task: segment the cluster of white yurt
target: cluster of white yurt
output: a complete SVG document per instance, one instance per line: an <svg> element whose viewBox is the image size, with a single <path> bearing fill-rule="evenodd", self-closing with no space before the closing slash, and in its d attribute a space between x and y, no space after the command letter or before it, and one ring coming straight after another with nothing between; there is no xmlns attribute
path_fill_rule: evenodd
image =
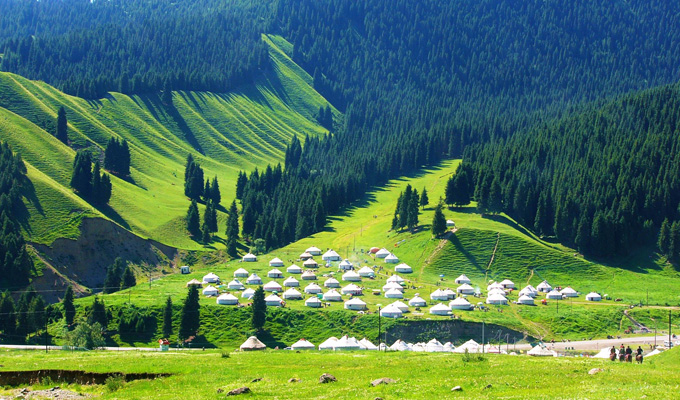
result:
<svg viewBox="0 0 680 400"><path fill-rule="evenodd" d="M450 342L443 344L436 339L433 339L426 343L422 342L416 343L408 343L400 339L398 339L390 346L386 348L390 351L402 351L425 352L452 352L456 349L454 345Z"/></svg>

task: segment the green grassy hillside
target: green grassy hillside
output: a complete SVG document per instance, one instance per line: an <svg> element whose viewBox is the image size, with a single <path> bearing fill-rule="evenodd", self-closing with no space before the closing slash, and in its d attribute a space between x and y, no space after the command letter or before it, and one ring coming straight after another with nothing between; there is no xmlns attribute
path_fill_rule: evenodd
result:
<svg viewBox="0 0 680 400"><path fill-rule="evenodd" d="M163 105L158 95L130 96L114 93L97 101L89 101L66 95L41 82L30 81L10 73L0 73L0 137L21 154L29 167L29 176L35 185L35 195L28 203L29 215L25 226L28 240L49 245L57 237L78 237L78 222L82 217L104 216L143 237L148 237L172 246L189 249L201 247L188 238L183 227L183 219L189 204L183 194L183 167L187 154L193 153L208 177L218 176L224 205L232 200L235 179L239 170L249 171L273 162L282 161L284 148L293 136L318 135L326 131L316 123L315 113L328 102L311 87L311 77L291 61L286 53L291 46L280 37L262 36L269 47L273 68L263 72L254 85L249 85L228 93L174 92L172 106ZM72 148L91 147L101 153L111 137L126 139L130 143L132 165L130 182L113 177L113 196L109 207L96 210L72 194L68 185L75 152ZM54 121L60 105L68 111L70 148L62 144L43 129L47 121Z"/></svg>

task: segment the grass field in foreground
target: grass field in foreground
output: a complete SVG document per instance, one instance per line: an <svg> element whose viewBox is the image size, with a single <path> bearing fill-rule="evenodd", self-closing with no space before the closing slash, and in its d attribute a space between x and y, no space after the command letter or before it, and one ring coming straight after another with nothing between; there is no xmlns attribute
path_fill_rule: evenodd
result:
<svg viewBox="0 0 680 400"><path fill-rule="evenodd" d="M159 353L94 352L74 353L56 351L51 353L10 351L0 353L0 370L73 369L97 372L141 372L174 374L166 378L128 382L118 391L110 392L103 386L59 385L64 388L100 395L104 399L222 399L227 391L246 385L253 392L245 398L314 399L382 398L386 400L395 399L473 398L480 399L502 398L507 399L626 399L646 397L652 399L677 399L680 379L680 350L675 349L649 359L641 365L582 358L534 358L523 356L488 355L485 361L464 362L461 354L395 353L335 353L274 351L243 353L231 353L227 359L217 352L203 351ZM330 373L338 379L336 383L320 384L317 380L322 373ZM397 382L372 388L370 381L384 377L392 378ZM587 374L592 368L602 368L595 376ZM450 392L454 386L462 386L462 392ZM13 388L3 388L0 394L11 393ZM298 378L302 382L290 383L289 378ZM251 382L256 378L263 378L257 382ZM218 388L225 391L218 395Z"/></svg>

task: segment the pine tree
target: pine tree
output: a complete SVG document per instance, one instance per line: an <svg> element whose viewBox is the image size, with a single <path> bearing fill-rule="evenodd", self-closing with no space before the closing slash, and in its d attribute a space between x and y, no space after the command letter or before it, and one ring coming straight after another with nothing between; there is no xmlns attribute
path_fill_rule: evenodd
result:
<svg viewBox="0 0 680 400"><path fill-rule="evenodd" d="M660 252L665 255L669 255L668 248L669 250L670 234L670 221L666 218L663 222L660 229L657 242L657 246Z"/></svg>
<svg viewBox="0 0 680 400"><path fill-rule="evenodd" d="M232 238L235 242L239 240L239 226L238 211L236 201L233 201L230 207L226 225L226 229L225 233L228 238Z"/></svg>
<svg viewBox="0 0 680 400"><path fill-rule="evenodd" d="M671 225L669 233L669 237L668 254L669 258L674 259L678 259L680 255L680 221L674 221Z"/></svg>
<svg viewBox="0 0 680 400"><path fill-rule="evenodd" d="M488 209L491 213L499 213L503 211L502 192L500 182L497 177L492 180L491 186L489 190Z"/></svg>
<svg viewBox="0 0 680 400"><path fill-rule="evenodd" d="M578 249L582 253L588 253L589 249L590 234L592 229L589 223L587 212L583 211L580 218L575 239L575 243Z"/></svg>
<svg viewBox="0 0 680 400"><path fill-rule="evenodd" d="M203 195L204 201L207 202L211 199L212 196L211 191L211 187L209 178L205 180L205 184L202 195Z"/></svg>
<svg viewBox="0 0 680 400"><path fill-rule="evenodd" d="M62 302L62 306L64 310L64 316L66 325L69 326L73 324L76 312L74 304L74 294L72 286L69 285L66 290L63 297Z"/></svg>
<svg viewBox="0 0 680 400"><path fill-rule="evenodd" d="M100 205L100 201L102 194L102 188L101 179L100 164L98 159L94 163L93 172L92 170L91 193L93 202Z"/></svg>
<svg viewBox="0 0 680 400"><path fill-rule="evenodd" d="M63 106L61 106L58 111L57 124L56 137L63 143L68 145L68 135L67 130L68 126L67 123L67 119L65 110Z"/></svg>
<svg viewBox="0 0 680 400"><path fill-rule="evenodd" d="M419 197L417 191L414 189L409 199L408 212L408 218L407 225L409 230L412 231L417 227L419 220Z"/></svg>
<svg viewBox="0 0 680 400"><path fill-rule="evenodd" d="M114 263L108 268L106 277L105 279L103 292L107 294L113 293L119 290L121 286L122 274L126 266L124 260L120 257L115 259Z"/></svg>
<svg viewBox="0 0 680 400"><path fill-rule="evenodd" d="M29 315L30 323L32 328L31 331L33 332L37 332L44 328L46 321L46 317L45 310L46 304L41 295L36 295L32 300L29 306Z"/></svg>
<svg viewBox="0 0 680 400"><path fill-rule="evenodd" d="M0 299L0 315L2 315L2 318L0 318L0 329L5 335L12 336L15 334L17 327L17 318L15 306L14 301L9 292L4 292Z"/></svg>
<svg viewBox="0 0 680 400"><path fill-rule="evenodd" d="M178 334L180 339L186 340L195 335L200 327L200 312L199 295L197 287L192 285L188 289L188 295L184 302L181 314L180 325Z"/></svg>
<svg viewBox="0 0 680 400"><path fill-rule="evenodd" d="M221 202L221 195L219 186L217 176L215 176L212 181L211 188L211 198L213 202L215 205L219 205Z"/></svg>
<svg viewBox="0 0 680 400"><path fill-rule="evenodd" d="M429 204L429 200L426 188L423 188L420 199L420 205L424 211L425 207L425 206Z"/></svg>
<svg viewBox="0 0 680 400"><path fill-rule="evenodd" d="M99 298L95 295L93 303L88 315L87 320L90 325L98 322L105 330L108 324L108 316L106 308L104 302L99 300Z"/></svg>
<svg viewBox="0 0 680 400"><path fill-rule="evenodd" d="M169 79L165 79L162 92L161 102L162 101L164 105L168 106L172 106L173 104L172 88L171 83Z"/></svg>
<svg viewBox="0 0 680 400"><path fill-rule="evenodd" d="M186 220L186 227L188 231L193 237L197 238L201 236L200 218L199 211L197 205L196 200L192 200L192 201L188 209Z"/></svg>
<svg viewBox="0 0 680 400"><path fill-rule="evenodd" d="M446 232L446 220L444 215L442 211L442 206L441 201L436 207L433 217L431 231L432 229L432 234L436 237L440 236Z"/></svg>
<svg viewBox="0 0 680 400"><path fill-rule="evenodd" d="M203 224L203 225L201 229L201 239L203 244L206 245L210 243L212 239L211 237L210 230L207 224Z"/></svg>
<svg viewBox="0 0 680 400"><path fill-rule="evenodd" d="M124 270L123 274L122 275L121 286L121 290L127 289L132 287L136 285L136 279L134 274L132 270L129 265L127 265Z"/></svg>
<svg viewBox="0 0 680 400"><path fill-rule="evenodd" d="M266 308L265 295L262 286L261 286L256 289L254 294L252 298L252 326L254 330L260 331L264 326L266 319Z"/></svg>
<svg viewBox="0 0 680 400"><path fill-rule="evenodd" d="M98 200L99 204L103 205L109 202L112 195L112 184L109 175L104 173L101 178L101 182L100 191L98 196Z"/></svg>
<svg viewBox="0 0 680 400"><path fill-rule="evenodd" d="M170 296L168 296L164 309L163 314L163 320L162 331L164 338L168 338L172 335L173 331L173 307L172 300Z"/></svg>
<svg viewBox="0 0 680 400"><path fill-rule="evenodd" d="M83 198L89 198L91 190L92 174L92 162L90 153L84 150L78 151L74 160L72 177L69 185Z"/></svg>
<svg viewBox="0 0 680 400"><path fill-rule="evenodd" d="M246 172L239 171L239 174L237 180L236 187L236 191L235 195L237 200L243 200L243 195L248 179L245 173Z"/></svg>
<svg viewBox="0 0 680 400"><path fill-rule="evenodd" d="M208 229L210 234L218 231L217 220L217 212L215 206L212 201L208 201L204 214L204 218L203 223Z"/></svg>
<svg viewBox="0 0 680 400"><path fill-rule="evenodd" d="M450 177L447 181L445 191L445 200L446 204L452 205L456 203L456 184L455 180L456 176L455 175Z"/></svg>

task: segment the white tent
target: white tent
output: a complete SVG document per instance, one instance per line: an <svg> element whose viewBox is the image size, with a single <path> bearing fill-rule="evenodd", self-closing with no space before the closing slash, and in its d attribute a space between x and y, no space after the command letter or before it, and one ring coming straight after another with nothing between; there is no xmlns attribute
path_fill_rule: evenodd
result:
<svg viewBox="0 0 680 400"><path fill-rule="evenodd" d="M452 220L446 220L446 227L454 227L456 226L454 221Z"/></svg>
<svg viewBox="0 0 680 400"><path fill-rule="evenodd" d="M314 256L321 255L322 253L322 251L318 248L313 246L308 248L304 251Z"/></svg>
<svg viewBox="0 0 680 400"><path fill-rule="evenodd" d="M566 287L560 292L563 296L568 297L578 297L578 293L573 289L570 287Z"/></svg>
<svg viewBox="0 0 680 400"><path fill-rule="evenodd" d="M267 275L269 278L280 279L278 278L283 278L283 274L279 269L275 268L269 271Z"/></svg>
<svg viewBox="0 0 680 400"><path fill-rule="evenodd" d="M431 300L440 301L445 301L449 300L449 297L447 293L440 289L437 289L433 292L432 292L430 296Z"/></svg>
<svg viewBox="0 0 680 400"><path fill-rule="evenodd" d="M258 338L254 336L250 336L240 347L240 351L245 351L264 350L266 347Z"/></svg>
<svg viewBox="0 0 680 400"><path fill-rule="evenodd" d="M302 269L302 268L297 265L294 264L288 267L287 268L287 273L294 274L301 274L303 270Z"/></svg>
<svg viewBox="0 0 680 400"><path fill-rule="evenodd" d="M338 280L334 278L331 277L324 282L324 286L328 288L339 288L340 286L340 284Z"/></svg>
<svg viewBox="0 0 680 400"><path fill-rule="evenodd" d="M196 279L193 279L188 282L187 281L186 287L194 286L198 287L202 287L202 282L201 282Z"/></svg>
<svg viewBox="0 0 680 400"><path fill-rule="evenodd" d="M404 290L403 286L395 282L389 282L383 286L382 289L385 292L393 289L396 290L403 292Z"/></svg>
<svg viewBox="0 0 680 400"><path fill-rule="evenodd" d="M304 261L312 258L313 256L313 255L307 252L303 252L299 257L299 259Z"/></svg>
<svg viewBox="0 0 680 400"><path fill-rule="evenodd" d="M326 301L342 301L342 298L340 293L333 289L331 289L323 295L323 300Z"/></svg>
<svg viewBox="0 0 680 400"><path fill-rule="evenodd" d="M602 299L601 295L595 292L592 292L587 295L586 296L586 300L589 301L601 301Z"/></svg>
<svg viewBox="0 0 680 400"><path fill-rule="evenodd" d="M602 349L601 348L600 352L593 356L592 358L607 359L611 358L610 357L611 352L611 348L606 347ZM617 353L616 349L615 348L615 353Z"/></svg>
<svg viewBox="0 0 680 400"><path fill-rule="evenodd" d="M315 346L310 342L303 338L297 342L292 345L291 344L291 349L294 350L314 350Z"/></svg>
<svg viewBox="0 0 680 400"><path fill-rule="evenodd" d="M362 289L358 286L354 284L350 284L341 289L341 293L347 295L351 294L352 295L356 296L360 295L364 295Z"/></svg>
<svg viewBox="0 0 680 400"><path fill-rule="evenodd" d="M384 308L380 310L380 316L390 318L400 318L403 316L403 312L398 308L390 304Z"/></svg>
<svg viewBox="0 0 680 400"><path fill-rule="evenodd" d="M353 269L353 265L347 258L339 263L338 267L343 270L351 270Z"/></svg>
<svg viewBox="0 0 680 400"><path fill-rule="evenodd" d="M401 263L395 267L395 272L400 273L413 273L413 269L408 265L404 263Z"/></svg>
<svg viewBox="0 0 680 400"><path fill-rule="evenodd" d="M335 343L339 340L335 337L331 337L325 341L318 346L319 351L320 350L334 350Z"/></svg>
<svg viewBox="0 0 680 400"><path fill-rule="evenodd" d="M504 279L506 280L501 281L500 284L504 289L515 289L515 283L508 279Z"/></svg>
<svg viewBox="0 0 680 400"><path fill-rule="evenodd" d="M284 266L284 262L280 259L276 257L269 262L269 266L272 267L282 267Z"/></svg>
<svg viewBox="0 0 680 400"><path fill-rule="evenodd" d="M282 296L284 300L298 300L302 298L302 294L297 290L293 288L290 288L284 292Z"/></svg>
<svg viewBox="0 0 680 400"><path fill-rule="evenodd" d="M662 351L658 349L656 349L645 355L645 358L648 358L659 354L663 352Z"/></svg>
<svg viewBox="0 0 680 400"><path fill-rule="evenodd" d="M314 269L318 268L318 263L314 260L312 259L308 259L302 263L304 268L309 268Z"/></svg>
<svg viewBox="0 0 680 400"><path fill-rule="evenodd" d="M322 292L322 288L317 284L315 283L311 283L305 287L304 292L310 294L317 294Z"/></svg>
<svg viewBox="0 0 680 400"><path fill-rule="evenodd" d="M534 305L534 299L531 297L526 295L522 295L518 298L517 303L517 304L526 305Z"/></svg>
<svg viewBox="0 0 680 400"><path fill-rule="evenodd" d="M443 293L446 294L447 298L447 300L451 300L456 298L456 292L448 288L447 288L443 290Z"/></svg>
<svg viewBox="0 0 680 400"><path fill-rule="evenodd" d="M336 341L332 348L336 351L346 351L361 350L361 346L357 340L353 337L349 337L346 335Z"/></svg>
<svg viewBox="0 0 680 400"><path fill-rule="evenodd" d="M362 277L375 277L375 273L372 268L368 267L369 266L365 266L360 269L359 268L358 274Z"/></svg>
<svg viewBox="0 0 680 400"><path fill-rule="evenodd" d="M475 341L471 339L460 346L455 348L453 351L455 353L465 353L467 349L468 354L469 353L478 353L482 351L481 345L479 344Z"/></svg>
<svg viewBox="0 0 680 400"><path fill-rule="evenodd" d="M455 346L450 342L446 342L443 346L443 351L446 352L452 352L455 350Z"/></svg>
<svg viewBox="0 0 680 400"><path fill-rule="evenodd" d="M504 290L495 288L491 290L490 290L487 295L489 296L492 295L499 295L505 297L506 297L506 293Z"/></svg>
<svg viewBox="0 0 680 400"><path fill-rule="evenodd" d="M246 278L249 276L249 272L243 268L240 268L236 270L233 275L236 278Z"/></svg>
<svg viewBox="0 0 680 400"><path fill-rule="evenodd" d="M537 291L533 290L532 289L530 286L528 286L524 288L519 292L519 296L523 296L524 295L534 298L537 296Z"/></svg>
<svg viewBox="0 0 680 400"><path fill-rule="evenodd" d="M210 273L204 276L203 279L203 283L219 283L220 279L217 275L211 272Z"/></svg>
<svg viewBox="0 0 680 400"><path fill-rule="evenodd" d="M243 262L255 262L257 261L257 257L251 253L247 253L249 254L244 255L242 259Z"/></svg>
<svg viewBox="0 0 680 400"><path fill-rule="evenodd" d="M377 258L384 258L391 254L387 249L383 248L376 252L375 254Z"/></svg>
<svg viewBox="0 0 680 400"><path fill-rule="evenodd" d="M248 288L241 293L241 297L243 298L250 299L254 296L255 290L251 288Z"/></svg>
<svg viewBox="0 0 680 400"><path fill-rule="evenodd" d="M342 279L343 281L347 281L356 282L361 281L361 276L356 272L351 270L346 272L342 275Z"/></svg>
<svg viewBox="0 0 680 400"><path fill-rule="evenodd" d="M385 281L388 283L392 283L392 282L401 284L402 283L406 281L401 277L398 275L396 274L391 276Z"/></svg>
<svg viewBox="0 0 680 400"><path fill-rule="evenodd" d="M247 278L246 283L250 285L261 285L262 283L262 281L260 277L255 273L253 273Z"/></svg>
<svg viewBox="0 0 680 400"><path fill-rule="evenodd" d="M391 290L386 291L384 295L387 298L398 298L400 299L404 297L403 293L401 291L394 289L389 289Z"/></svg>
<svg viewBox="0 0 680 400"><path fill-rule="evenodd" d="M301 275L301 279L304 280L317 280L317 276L314 272L310 271L306 271Z"/></svg>
<svg viewBox="0 0 680 400"><path fill-rule="evenodd" d="M210 285L203 289L202 294L208 296L217 296L219 293L218 289L214 287L211 285Z"/></svg>
<svg viewBox="0 0 680 400"><path fill-rule="evenodd" d="M458 287L456 291L459 293L467 295L471 295L474 294L475 290L474 289L471 285L467 284L462 284L462 285Z"/></svg>
<svg viewBox="0 0 680 400"><path fill-rule="evenodd" d="M444 347L438 340L434 339L431 339L426 345L426 351L429 352L444 352Z"/></svg>
<svg viewBox="0 0 680 400"><path fill-rule="evenodd" d="M277 292L281 292L282 290L282 286L276 282L275 281L271 281L269 282L263 286L263 289L266 291L272 292L276 291Z"/></svg>
<svg viewBox="0 0 680 400"><path fill-rule="evenodd" d="M274 294L267 296L265 299L266 305L269 306L280 307L282 304L282 299L278 296L275 294Z"/></svg>
<svg viewBox="0 0 680 400"><path fill-rule="evenodd" d="M441 303L438 304L430 308L429 313L435 315L451 315L451 308L448 306Z"/></svg>
<svg viewBox="0 0 680 400"><path fill-rule="evenodd" d="M366 308L366 303L360 299L355 297L349 300L344 303L344 308L350 310L365 310Z"/></svg>
<svg viewBox="0 0 680 400"><path fill-rule="evenodd" d="M540 292L548 293L549 292L552 290L552 286L545 280L544 281L540 283L537 287L537 290Z"/></svg>
<svg viewBox="0 0 680 400"><path fill-rule="evenodd" d="M293 276L289 277L283 281L283 286L286 287L299 287L300 285L299 281L293 277L291 277Z"/></svg>
<svg viewBox="0 0 680 400"><path fill-rule="evenodd" d="M487 291L490 291L494 289L503 290L504 290L504 287L499 283L494 282L487 286Z"/></svg>
<svg viewBox="0 0 680 400"><path fill-rule="evenodd" d="M470 284L471 282L469 278L464 274L462 274L457 278L455 279L455 283L458 284Z"/></svg>
<svg viewBox="0 0 680 400"><path fill-rule="evenodd" d="M322 306L322 302L316 297L311 297L306 300L305 301L305 306L315 308L319 308Z"/></svg>
<svg viewBox="0 0 680 400"><path fill-rule="evenodd" d="M325 261L340 261L341 259L340 255L332 249L323 254L322 259Z"/></svg>
<svg viewBox="0 0 680 400"><path fill-rule="evenodd" d="M502 305L506 305L508 304L508 300L503 296L499 294L493 294L488 296L487 295L486 304Z"/></svg>
<svg viewBox="0 0 680 400"><path fill-rule="evenodd" d="M409 306L416 307L425 307L427 304L426 300L417 295L408 301Z"/></svg>
<svg viewBox="0 0 680 400"><path fill-rule="evenodd" d="M546 294L546 299L561 300L562 298L562 294L556 290L552 290Z"/></svg>
<svg viewBox="0 0 680 400"><path fill-rule="evenodd" d="M460 297L453 300L449 303L449 307L452 309L463 310L470 310L474 307L473 306L467 299L463 297Z"/></svg>
<svg viewBox="0 0 680 400"><path fill-rule="evenodd" d="M228 293L226 293L217 297L216 302L217 304L222 305L237 305L238 303L238 299L234 296Z"/></svg>
<svg viewBox="0 0 680 400"><path fill-rule="evenodd" d="M378 347L376 346L366 338L364 338L358 341L362 350L378 350Z"/></svg>
<svg viewBox="0 0 680 400"><path fill-rule="evenodd" d="M386 256L385 259L384 259L386 263L393 263L395 264L399 262L399 258L393 254Z"/></svg>
<svg viewBox="0 0 680 400"><path fill-rule="evenodd" d="M527 352L527 354L531 356L546 357L557 357L557 353L542 346L541 345L537 345Z"/></svg>
<svg viewBox="0 0 680 400"><path fill-rule="evenodd" d="M395 307L396 307L402 311L402 313L406 313L409 312L409 306L402 302L397 300L390 304L391 305Z"/></svg>
<svg viewBox="0 0 680 400"><path fill-rule="evenodd" d="M243 290L246 288L245 287L238 279L234 279L227 284L228 289L233 290Z"/></svg>
<svg viewBox="0 0 680 400"><path fill-rule="evenodd" d="M421 342L414 344L407 343L407 346L408 344L410 350L416 352L425 352L426 350L426 344L424 343L419 343Z"/></svg>
<svg viewBox="0 0 680 400"><path fill-rule="evenodd" d="M393 345L389 347L390 350L395 351L410 351L408 344L400 339L396 340Z"/></svg>

